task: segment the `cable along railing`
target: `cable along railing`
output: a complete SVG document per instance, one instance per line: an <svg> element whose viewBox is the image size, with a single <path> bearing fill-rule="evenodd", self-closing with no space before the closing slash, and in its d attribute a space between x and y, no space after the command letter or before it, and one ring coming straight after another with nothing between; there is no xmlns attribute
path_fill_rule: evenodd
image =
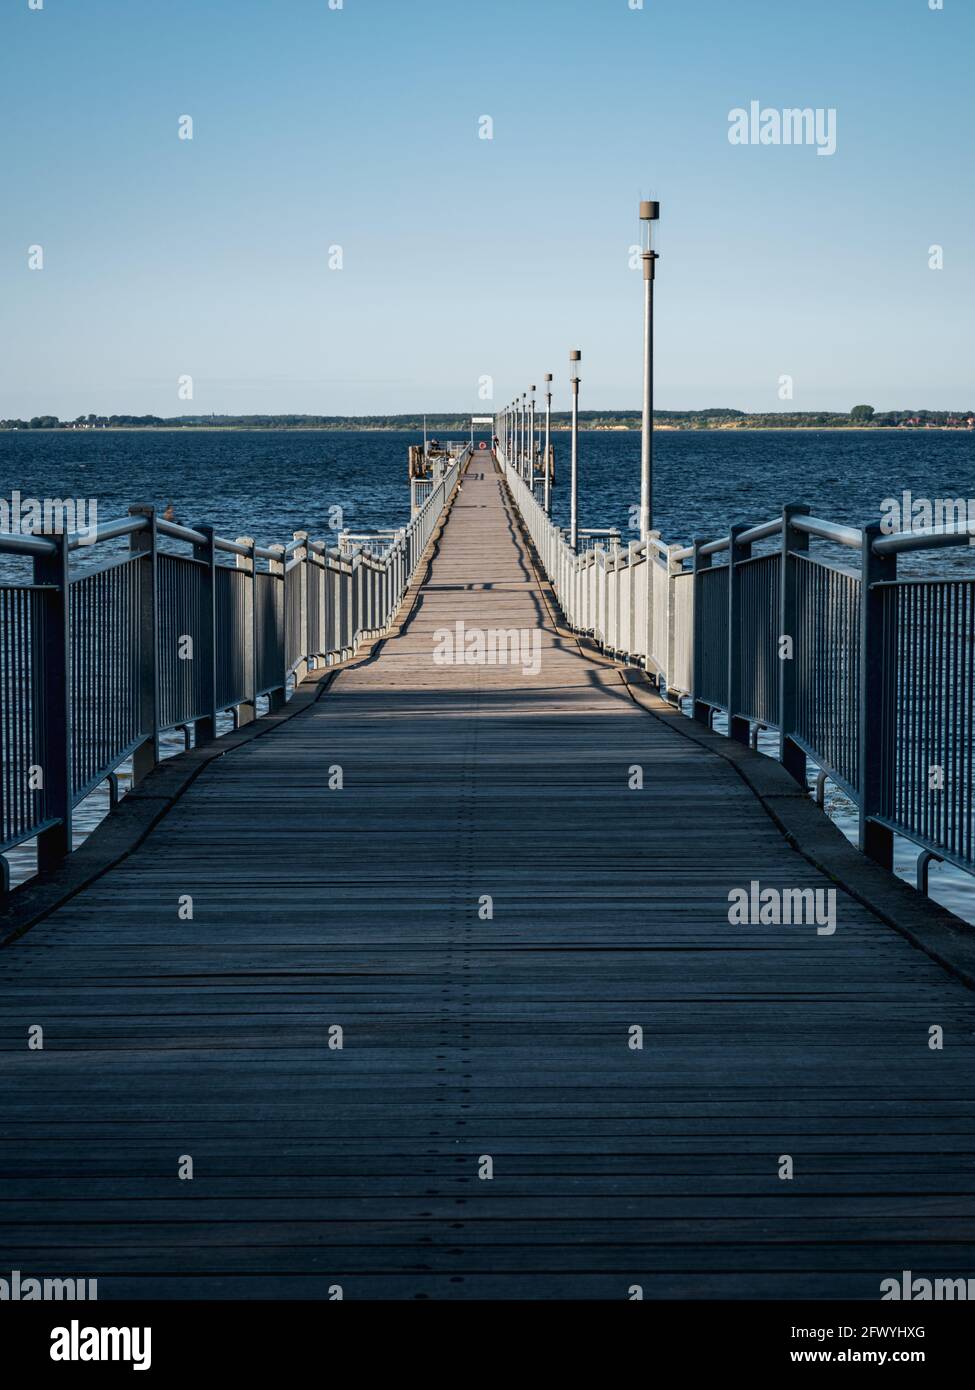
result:
<svg viewBox="0 0 975 1390"><path fill-rule="evenodd" d="M507 484L568 624L610 654L643 667L671 699L688 700L693 717L710 725L716 711L725 714L729 737L756 745L759 730L777 730L780 761L803 787L809 763L837 785L858 810L860 848L879 863L892 868L895 834L919 847L918 881L926 886L930 860L945 861L975 873L975 810L973 754L975 739L975 578L897 575L898 555L975 543L975 526L884 533L879 525L855 528L812 517L804 507L787 506L780 517L755 526L736 526L720 539L685 546L664 544L655 532L644 542L600 544L575 551L512 463L498 450ZM811 540L856 552L858 568L849 568L811 552Z"/></svg>
<svg viewBox="0 0 975 1390"><path fill-rule="evenodd" d="M160 738L181 727L198 742L218 736L218 716L231 714L233 728L252 721L263 698L271 711L284 705L290 689L319 663L329 665L354 655L361 643L388 631L469 455L470 447L451 456L408 524L397 530L339 538L332 546L300 530L287 545L258 546L250 537L223 539L209 526L188 527L163 519L150 507L133 507L127 517L99 526L94 536L0 533L0 555L31 562L31 582L0 582L0 864L6 889L8 869L1 853L36 837L38 870L54 868L72 849L72 810L131 757L135 784L161 760ZM118 540L128 545L124 554L108 554Z"/></svg>

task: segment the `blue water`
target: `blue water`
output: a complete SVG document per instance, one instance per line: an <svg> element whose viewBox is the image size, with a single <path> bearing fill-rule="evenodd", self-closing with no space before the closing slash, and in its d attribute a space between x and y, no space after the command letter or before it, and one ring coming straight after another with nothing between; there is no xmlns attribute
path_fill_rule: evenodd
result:
<svg viewBox="0 0 975 1390"><path fill-rule="evenodd" d="M883 500L910 491L918 498L975 498L975 431L656 431L654 451L654 524L666 542L688 544L697 536L710 539L727 534L731 524L770 521L788 503L804 504L816 517L856 526L881 522ZM625 540L634 538L630 509L639 506L640 440L638 433L605 432L581 434L579 449L579 526L617 526ZM568 434L556 433L556 476L553 515L560 524L568 525ZM965 550L938 554L938 567L970 565L970 555ZM855 564L854 554L830 551L831 557Z"/></svg>
<svg viewBox="0 0 975 1390"><path fill-rule="evenodd" d="M172 505L177 520L191 525L210 523L225 537L249 535L264 544L289 540L296 529L309 530L314 537L334 536L335 507L341 508L341 525L356 531L403 524L408 518L407 446L418 441L413 432L248 431L200 432L32 432L0 432L0 496L93 498L101 521L123 515L131 504ZM655 444L655 524L670 543L726 534L732 523L768 521L788 502L805 504L816 515L857 526L881 520L883 500L909 490L918 498L975 498L975 435L964 431L814 432L660 431ZM579 525L619 527L624 540L632 538L631 511L639 502L640 439L636 432L583 432L579 450ZM948 866L932 867L932 895L969 920L975 920L975 879ZM975 574L975 549L963 548L903 562L903 569ZM559 524L568 525L568 434L555 432L556 480L552 509ZM78 840L106 814L108 796L102 788L78 810ZM855 831L853 808L838 790L828 788L827 809L847 835ZM910 878L916 850L904 840L897 847L899 871ZM31 870L31 848L25 847L11 856L15 880ZM0 579L27 574L25 563L0 559ZM830 557L855 566L855 552L833 551ZM166 751L177 751L182 741L173 738Z"/></svg>
<svg viewBox="0 0 975 1390"><path fill-rule="evenodd" d="M211 522L224 537L248 534L264 544L288 539L299 528L326 535L330 507L340 506L351 530L399 524L408 518L407 446L418 439L408 432L251 431L197 432L0 432L0 495L95 497L103 520L125 513L131 504L173 505L178 520L191 524ZM655 524L668 542L725 534L732 523L768 520L787 502L801 503L827 519L857 525L880 520L882 499L909 489L918 497L975 497L975 431L888 431L843 432L781 431L657 431L655 450ZM579 505L581 526L618 526L626 537L632 536L629 509L639 503L640 440L637 432L585 432L580 436ZM562 525L568 523L568 435L555 431L556 477L553 512ZM966 558L942 554L938 563L965 563Z"/></svg>
<svg viewBox="0 0 975 1390"><path fill-rule="evenodd" d="M330 507L342 507L344 525L354 530L372 529L408 521L407 446L417 441L413 433L248 432L220 431L204 432L22 431L0 433L0 496L9 499L14 488L24 497L96 498L100 521L125 515L131 505L154 504L161 511L172 505L176 520L189 525L211 523L224 538L249 535L262 544L289 541L295 531L307 529L315 536L329 535Z"/></svg>

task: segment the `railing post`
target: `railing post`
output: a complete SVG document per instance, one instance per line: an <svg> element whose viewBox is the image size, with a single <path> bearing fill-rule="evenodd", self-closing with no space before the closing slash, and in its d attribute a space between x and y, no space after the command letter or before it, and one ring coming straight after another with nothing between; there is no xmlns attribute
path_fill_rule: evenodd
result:
<svg viewBox="0 0 975 1390"><path fill-rule="evenodd" d="M138 617L139 643L140 731L146 736L133 753L132 786L138 785L159 762L159 738L160 704L158 656L159 605L158 598L159 581L157 520L155 508L151 506L134 506L129 509L129 515L145 516L147 526L130 537L130 553L145 556L140 588L140 611Z"/></svg>
<svg viewBox="0 0 975 1390"><path fill-rule="evenodd" d="M667 549L668 593L667 612L667 641L665 685L668 689L675 670L676 656L676 577L683 573L683 561L677 558L676 553L681 547L676 544L670 544Z"/></svg>
<svg viewBox="0 0 975 1390"><path fill-rule="evenodd" d="M241 631L239 635L243 648L243 663L245 672L247 698L237 706L238 728L254 721L256 717L256 690L257 686L256 665L256 627L255 580L256 566L254 554L255 543L252 537L236 537L236 544L248 547L249 555L235 557L236 568L247 575L249 581L244 584L244 608Z"/></svg>
<svg viewBox="0 0 975 1390"><path fill-rule="evenodd" d="M397 557L393 607L394 611L398 610L406 590L406 527L400 530L396 553ZM395 615L391 613L391 618Z"/></svg>
<svg viewBox="0 0 975 1390"><path fill-rule="evenodd" d="M791 504L783 508L782 521L779 626L779 751L781 764L801 787L806 785L806 754L791 736L795 725L797 680L796 665L796 638L805 615L798 612L796 575L792 556L808 551L808 534L794 530L792 523L793 516L808 514L808 507Z"/></svg>
<svg viewBox="0 0 975 1390"><path fill-rule="evenodd" d="M612 619L609 630L612 640L611 649L618 654L622 651L622 588L623 556L619 538L613 535L610 542L610 553L612 561L612 593L613 597L612 610Z"/></svg>
<svg viewBox="0 0 975 1390"><path fill-rule="evenodd" d="M48 537L56 548L55 554L35 557L33 564L33 584L48 586L42 597L42 626L35 655L41 658L38 664L42 693L35 756L39 755L43 797L43 819L57 819L57 823L37 836L37 863L39 872L55 869L72 851L71 723L70 594L68 536L64 532Z"/></svg>
<svg viewBox="0 0 975 1390"><path fill-rule="evenodd" d="M280 659L280 672L281 684L268 691L268 712L273 713L283 708L286 702L287 687L286 624L286 609L284 587L285 561L285 550L282 544L268 547L273 553L273 557L268 560L268 572L276 577L276 582L280 585L282 621L281 626ZM276 591L272 589L272 613L276 612L277 606L273 596Z"/></svg>
<svg viewBox="0 0 975 1390"><path fill-rule="evenodd" d="M216 660L216 601L214 527L209 525L199 525L193 528L206 536L206 541L193 547L194 558L201 562L202 590L201 608L204 626L199 641L203 652L194 650L193 661L202 663L205 715L194 722L194 738L197 746L216 737L216 697L217 681Z"/></svg>
<svg viewBox="0 0 975 1390"><path fill-rule="evenodd" d="M873 552L873 543L881 534L880 526L874 523L863 528L861 574L859 740L859 846L864 854L888 870L893 868L893 832L873 819L883 811L883 780L885 767L889 770L894 750L889 746L890 736L885 685L888 668L887 634L884 629L884 591L875 585L897 578L897 555L879 556Z"/></svg>
<svg viewBox="0 0 975 1390"><path fill-rule="evenodd" d="M693 625L691 649L691 676L692 716L696 720L710 726L710 706L699 699L699 673L701 665L700 657L704 638L702 621L703 615L703 607L700 597L702 586L700 576L703 571L712 566L712 556L702 554L703 538L698 537L693 540L692 578L693 590Z"/></svg>
<svg viewBox="0 0 975 1390"><path fill-rule="evenodd" d="M337 556L328 550L325 556L325 612L324 643L327 655L327 661L330 666L337 659L336 654L340 652L340 639L339 626L341 611L341 602L338 567L339 563Z"/></svg>
<svg viewBox="0 0 975 1390"><path fill-rule="evenodd" d="M738 536L748 528L742 524L737 524L731 527L730 535L728 583L728 731L731 738L747 747L749 738L749 721L738 713L742 699L741 683L742 661L741 630L741 579L738 564L751 556L751 546L738 543Z"/></svg>
<svg viewBox="0 0 975 1390"><path fill-rule="evenodd" d="M610 554L602 545L597 545L595 551L597 558L597 566L602 576L602 597L601 610L598 616L602 631L601 644L604 650L608 649L609 645L610 611L610 582L609 578L610 568L612 562Z"/></svg>
<svg viewBox="0 0 975 1390"><path fill-rule="evenodd" d="M651 660L654 650L654 566L657 562L655 541L660 541L660 530L652 530L648 533L645 549L646 574L645 619L645 669L649 675L651 668Z"/></svg>
<svg viewBox="0 0 975 1390"><path fill-rule="evenodd" d="M308 541L309 533L305 531L294 531L293 540L300 543L292 555L297 564L292 572L297 578L298 627L300 647L299 652L299 660L294 673L295 685L299 684L308 675L310 646L308 628L308 609L307 592L308 570Z"/></svg>
<svg viewBox="0 0 975 1390"><path fill-rule="evenodd" d="M630 663L634 663L637 658L636 609L636 563L640 548L640 541L631 540L628 545L628 607L627 658ZM649 556L649 544L646 548L647 559Z"/></svg>
<svg viewBox="0 0 975 1390"><path fill-rule="evenodd" d="M361 551L357 551L352 555L351 562L351 612L349 636L349 642L350 654L354 654L356 639L360 627L361 609L361 594L362 574Z"/></svg>
<svg viewBox="0 0 975 1390"><path fill-rule="evenodd" d="M340 609L340 643L341 659L346 660L351 654L351 633L353 621L352 611L353 605L353 568L351 559L342 557L340 552L339 583Z"/></svg>

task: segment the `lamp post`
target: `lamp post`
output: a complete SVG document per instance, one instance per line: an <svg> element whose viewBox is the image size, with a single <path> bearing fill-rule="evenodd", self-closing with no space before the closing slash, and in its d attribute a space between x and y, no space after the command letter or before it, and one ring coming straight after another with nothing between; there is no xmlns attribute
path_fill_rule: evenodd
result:
<svg viewBox="0 0 975 1390"><path fill-rule="evenodd" d="M522 477L525 478L527 474L528 446L528 396L527 391L522 394Z"/></svg>
<svg viewBox="0 0 975 1390"><path fill-rule="evenodd" d="M519 471L521 476L524 477L526 452L525 441L525 433L526 413L527 395L523 392L520 399L519 434Z"/></svg>
<svg viewBox="0 0 975 1390"><path fill-rule="evenodd" d="M550 447L550 422L552 393L551 389L552 373L546 373L544 378L545 382L546 407L545 412L545 441L543 457L544 481L544 505L546 514L550 514L551 492Z"/></svg>
<svg viewBox="0 0 975 1390"><path fill-rule="evenodd" d="M642 257L644 289L644 353L640 517L640 538L645 544L653 524L652 468L653 464L653 289L656 254L653 248L653 224L659 217L659 203L655 201L640 201L640 217L644 227Z"/></svg>
<svg viewBox="0 0 975 1390"><path fill-rule="evenodd" d="M535 395L536 387L533 383L530 388L531 395L529 409L529 418L528 441L529 445L527 477L529 489L533 493L534 484L535 462Z"/></svg>
<svg viewBox="0 0 975 1390"><path fill-rule="evenodd" d="M572 395L571 406L571 472L570 495L570 545L574 551L577 545L578 527L577 523L578 499L578 395L580 378L578 374L578 364L581 360L581 350L570 350L569 356L570 370L570 382Z"/></svg>

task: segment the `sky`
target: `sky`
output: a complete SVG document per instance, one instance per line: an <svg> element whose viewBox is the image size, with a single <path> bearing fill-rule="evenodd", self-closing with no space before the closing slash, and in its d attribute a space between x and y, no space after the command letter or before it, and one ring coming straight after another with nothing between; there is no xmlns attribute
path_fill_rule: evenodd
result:
<svg viewBox="0 0 975 1390"><path fill-rule="evenodd" d="M975 111L975 4L962 0L770 0L490 0L0 0L0 415L275 413L351 414L498 409L551 370L557 409L568 407L568 349L582 348L582 408L636 408L641 384L642 284L629 250L639 239L639 198L659 198L655 371L658 409L972 408L975 188L970 161ZM835 110L836 153L805 144L731 144L729 112L765 108Z"/></svg>

